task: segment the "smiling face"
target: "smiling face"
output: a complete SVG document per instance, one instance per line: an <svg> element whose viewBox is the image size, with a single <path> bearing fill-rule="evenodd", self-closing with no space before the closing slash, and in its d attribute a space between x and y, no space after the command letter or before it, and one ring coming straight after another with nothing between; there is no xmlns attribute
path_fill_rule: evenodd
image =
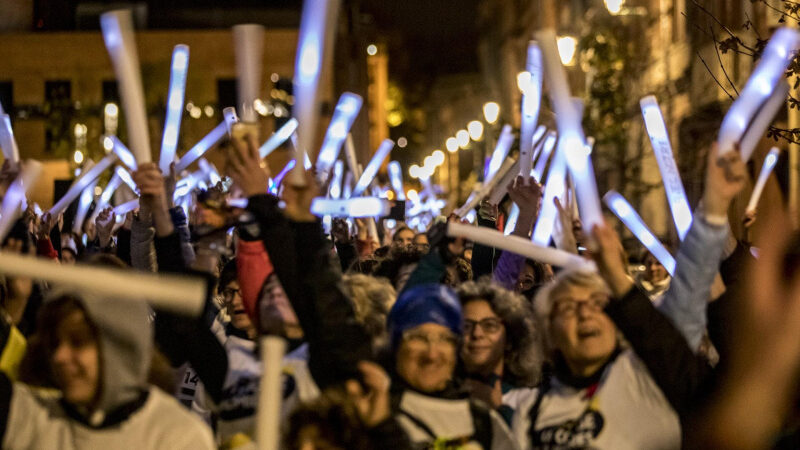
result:
<svg viewBox="0 0 800 450"><path fill-rule="evenodd" d="M229 283L222 291L224 296L228 315L231 317L231 323L234 327L247 333L251 337L255 337L256 331L254 326L249 316L247 315L241 295L238 281L234 280Z"/></svg>
<svg viewBox="0 0 800 450"><path fill-rule="evenodd" d="M434 392L444 389L451 378L455 369L456 357L457 338L447 327L433 323L426 323L410 329L405 332L397 352L396 361L396 369L398 374L413 388L426 393Z"/></svg>
<svg viewBox="0 0 800 450"><path fill-rule="evenodd" d="M665 268L652 254L648 253L644 260L645 272L645 279L652 283L657 283L667 278L668 274Z"/></svg>
<svg viewBox="0 0 800 450"><path fill-rule="evenodd" d="M497 374L503 365L506 342L506 332L505 327L500 317L494 313L489 303L484 300L471 300L463 306L464 327L464 344L461 350L461 356L468 373L486 376L493 373Z"/></svg>
<svg viewBox="0 0 800 450"><path fill-rule="evenodd" d="M409 246L413 244L414 239L415 235L413 231L407 228L402 228L393 235L392 242L392 247L399 248L404 248Z"/></svg>
<svg viewBox="0 0 800 450"><path fill-rule="evenodd" d="M84 312L79 309L73 309L57 324L51 345L52 352L50 356L51 369L55 383L61 391L65 400L69 403L78 406L89 407L96 401L99 391L99 346L96 332L90 325Z"/></svg>
<svg viewBox="0 0 800 450"><path fill-rule="evenodd" d="M591 375L605 363L611 355L616 345L616 329L610 318L603 312L603 308L608 301L608 294L586 287L571 285L553 292L554 300L550 320L550 328L551 342L564 358L574 375L583 376Z"/></svg>

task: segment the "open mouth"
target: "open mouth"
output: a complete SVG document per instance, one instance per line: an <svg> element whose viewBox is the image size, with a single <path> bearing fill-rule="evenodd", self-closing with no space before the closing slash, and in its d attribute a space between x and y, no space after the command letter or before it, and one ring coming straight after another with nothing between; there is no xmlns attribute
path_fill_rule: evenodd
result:
<svg viewBox="0 0 800 450"><path fill-rule="evenodd" d="M600 335L600 331L596 329L585 329L583 330L579 330L577 334L580 339L584 339L588 338L597 337Z"/></svg>

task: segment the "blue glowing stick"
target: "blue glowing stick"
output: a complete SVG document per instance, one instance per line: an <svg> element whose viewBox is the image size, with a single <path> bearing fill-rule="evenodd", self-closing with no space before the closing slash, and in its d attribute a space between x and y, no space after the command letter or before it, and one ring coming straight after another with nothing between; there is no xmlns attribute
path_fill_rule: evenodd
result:
<svg viewBox="0 0 800 450"><path fill-rule="evenodd" d="M398 200L402 201L406 200L405 191L404 191L402 171L400 164L396 161L391 161L388 166L389 177L392 187L395 192L396 196Z"/></svg>
<svg viewBox="0 0 800 450"><path fill-rule="evenodd" d="M505 125L502 130L497 142L496 146L493 152L492 157L484 177L484 180L491 179L501 166L507 157L514 140L512 128L510 125Z"/></svg>
<svg viewBox="0 0 800 450"><path fill-rule="evenodd" d="M276 132L260 147L259 152L261 159L265 158L281 145L294 134L298 127L298 120L293 118L288 121Z"/></svg>
<svg viewBox="0 0 800 450"><path fill-rule="evenodd" d="M604 201L609 208L626 226L648 250L651 252L672 276L675 270L676 262L674 258L670 253L649 229L639 215L634 209L625 199L622 195L615 191L611 190L603 197Z"/></svg>
<svg viewBox="0 0 800 450"><path fill-rule="evenodd" d="M133 192L137 192L137 187L131 176L129 172L123 168L119 166L115 168L115 175L119 177L121 181L123 181Z"/></svg>
<svg viewBox="0 0 800 450"><path fill-rule="evenodd" d="M73 226L72 231L76 234L80 234L89 209L95 198L95 188L99 180L96 178L90 182L86 188L81 192L78 203L75 217L73 221Z"/></svg>
<svg viewBox="0 0 800 450"><path fill-rule="evenodd" d="M780 155L780 151L777 147L773 147L765 158L763 165L756 184L752 192L750 199L746 208L746 212L750 213L755 212L759 200L768 178L778 161Z"/></svg>
<svg viewBox="0 0 800 450"><path fill-rule="evenodd" d="M333 176L329 185L329 194L331 198L336 199L341 198L342 190L342 184L344 173L344 165L341 160L337 160L334 165L333 170Z"/></svg>
<svg viewBox="0 0 800 450"><path fill-rule="evenodd" d="M172 56L170 79L164 131L162 137L159 166L163 174L168 174L170 165L174 161L177 146L184 103L189 56L189 47L183 44L175 45Z"/></svg>
<svg viewBox="0 0 800 450"><path fill-rule="evenodd" d="M374 197L363 197L341 200L327 199L323 197L318 197L312 200L311 209L312 215L321 216L329 215L333 217L350 217L354 218L371 217L379 217L388 215L391 208L390 202L386 199Z"/></svg>
<svg viewBox="0 0 800 450"><path fill-rule="evenodd" d="M785 84L785 73L794 56L794 52L800 45L800 33L793 29L785 27L777 29L762 52L760 60L751 75L736 101L731 106L722 123L718 139L720 155L734 150L736 143L741 143L743 136L757 115L764 114L768 115L770 120L775 111L767 111L762 107L768 100L779 84ZM743 160L747 161L752 154L753 148L740 146L740 152ZM753 131L759 138L765 129L754 130ZM769 120L760 120L764 128L769 124Z"/></svg>
<svg viewBox="0 0 800 450"><path fill-rule="evenodd" d="M340 4L340 0L305 0L303 6L295 64L294 83L295 104L293 109L294 117L299 120L297 152L303 153L313 146L314 138L318 126L319 112L319 97L318 88L322 72L331 60L331 51L334 41L333 37ZM302 167L298 165L292 172L292 183L302 187L306 182Z"/></svg>
<svg viewBox="0 0 800 450"><path fill-rule="evenodd" d="M751 156L758 143L764 136L766 130L779 110L786 105L786 100L789 93L789 85L786 83L780 83L776 88L772 95L768 98L761 108L759 112L752 120L741 139L740 144L741 153L748 152Z"/></svg>
<svg viewBox="0 0 800 450"><path fill-rule="evenodd" d="M540 125L534 133L532 141L533 154L532 157L532 162L536 160L540 153L542 146L544 142L542 139L547 131L547 129L544 125Z"/></svg>
<svg viewBox="0 0 800 450"><path fill-rule="evenodd" d="M547 163L550 158L552 151L556 144L557 140L557 133L554 131L549 131L544 141L542 152L533 170L533 177L539 182L541 182Z"/></svg>
<svg viewBox="0 0 800 450"><path fill-rule="evenodd" d="M2 149L5 159L10 161L14 166L18 165L20 160L19 151L13 132L9 114L2 114L0 117L0 146Z"/></svg>
<svg viewBox="0 0 800 450"><path fill-rule="evenodd" d="M110 203L112 196L123 181L116 172L109 181L98 199L94 210L90 220L94 220Z"/></svg>
<svg viewBox="0 0 800 450"><path fill-rule="evenodd" d="M54 216L61 213L88 187L91 182L96 180L103 172L114 164L118 159L115 154L109 154L98 163L89 169L82 172L80 176L67 191L64 195L48 212Z"/></svg>
<svg viewBox="0 0 800 450"><path fill-rule="evenodd" d="M549 87L550 97L556 114L559 137L559 146L563 151L568 166L576 183L576 192L578 196L581 218L586 228L591 229L596 225L603 224L603 217L594 174L591 168L590 150L587 146L581 124L581 117L570 94L566 74L557 49L555 33L551 28L534 33L541 49L545 68L544 74Z"/></svg>
<svg viewBox="0 0 800 450"><path fill-rule="evenodd" d="M345 199L350 199L352 192L353 181L354 179L353 172L349 171L346 174L342 187L342 197Z"/></svg>
<svg viewBox="0 0 800 450"><path fill-rule="evenodd" d="M222 180L215 166L204 158L201 158L198 163L200 169L208 180L211 185L214 186Z"/></svg>
<svg viewBox="0 0 800 450"><path fill-rule="evenodd" d="M132 171L137 171L137 164L136 159L129 149L119 140L117 136L112 136L108 137L113 141L112 149L122 163Z"/></svg>
<svg viewBox="0 0 800 450"><path fill-rule="evenodd" d="M27 160L21 167L20 173L14 181L8 187L2 200L2 208L0 211L0 242L2 242L20 215L25 210L23 206L26 202L26 195L39 177L42 171L42 164L34 160Z"/></svg>
<svg viewBox="0 0 800 450"><path fill-rule="evenodd" d="M115 207L114 210L115 215L122 216L133 210L137 209L139 206L139 198L131 200Z"/></svg>
<svg viewBox="0 0 800 450"><path fill-rule="evenodd" d="M504 235L508 236L513 232L519 217L520 211L519 207L515 202L513 204L504 228Z"/></svg>
<svg viewBox="0 0 800 450"><path fill-rule="evenodd" d="M680 240L683 240L689 229L692 221L692 215L677 166L674 159L666 125L656 98L652 96L648 96L641 99L640 104L645 123L660 171L673 218Z"/></svg>
<svg viewBox="0 0 800 450"><path fill-rule="evenodd" d="M296 159L291 159L286 165L273 180L273 187L276 191L281 184L284 178L296 165Z"/></svg>
<svg viewBox="0 0 800 450"><path fill-rule="evenodd" d="M316 162L317 173L322 179L323 185L327 180L330 169L338 158L341 148L353 123L363 104L363 100L360 96L345 91L339 99L329 126Z"/></svg>
<svg viewBox="0 0 800 450"><path fill-rule="evenodd" d="M542 205L532 236L532 241L537 244L543 246L548 246L550 242L555 219L557 215L557 209L554 203L554 198L562 198L566 191L565 179L566 173L566 163L562 148L559 145L550 168L544 190Z"/></svg>
<svg viewBox="0 0 800 450"><path fill-rule="evenodd" d="M390 139L385 139L380 146L364 170L354 188L352 194L353 197L360 196L370 184L380 168L382 163L394 147L394 142Z"/></svg>
<svg viewBox="0 0 800 450"><path fill-rule="evenodd" d="M533 135L540 111L543 78L542 73L542 54L536 42L532 41L528 44L526 70L529 74L523 89L521 115L519 173L527 180L530 176L533 159L532 153L534 141Z"/></svg>

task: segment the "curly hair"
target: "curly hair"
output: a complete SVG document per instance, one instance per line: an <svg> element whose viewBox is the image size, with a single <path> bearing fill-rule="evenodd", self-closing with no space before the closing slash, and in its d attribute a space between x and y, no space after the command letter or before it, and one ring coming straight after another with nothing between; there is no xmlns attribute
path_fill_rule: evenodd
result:
<svg viewBox="0 0 800 450"><path fill-rule="evenodd" d="M526 386L531 387L537 384L541 378L541 369L544 358L542 348L540 333L536 326L530 304L521 296L499 286L491 282L489 278L484 277L477 281L469 281L460 285L456 291L460 299L462 306L472 301L482 300L487 302L494 313L500 317L506 329L506 348L504 352L504 363L505 367L504 376L509 376L509 381L516 386Z"/></svg>
<svg viewBox="0 0 800 450"><path fill-rule="evenodd" d="M343 276L344 291L352 301L356 318L363 326L375 345L385 344L386 339L386 322L388 313L395 301L397 296L395 289L387 279L360 274L347 274Z"/></svg>

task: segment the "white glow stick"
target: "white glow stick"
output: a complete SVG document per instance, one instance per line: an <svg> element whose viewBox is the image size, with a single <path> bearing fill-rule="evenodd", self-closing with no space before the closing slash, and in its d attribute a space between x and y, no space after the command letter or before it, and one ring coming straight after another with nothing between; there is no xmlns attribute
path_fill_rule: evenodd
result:
<svg viewBox="0 0 800 450"><path fill-rule="evenodd" d="M341 160L337 160L334 165L333 170L333 176L329 185L329 189L328 191L331 198L336 199L341 198L342 190L342 184L344 168L343 162Z"/></svg>
<svg viewBox="0 0 800 450"><path fill-rule="evenodd" d="M355 218L370 217L379 217L388 215L391 208L390 202L386 199L375 197L358 197L342 200L327 199L323 197L317 197L312 200L311 207L312 214L319 216L329 215L333 217L351 217Z"/></svg>
<svg viewBox="0 0 800 450"><path fill-rule="evenodd" d="M23 256L7 252L0 252L0 272L9 276L26 277L45 281L81 291L91 292L110 301L114 299L139 300L146 301L156 307L191 316L199 316L204 309L206 297L206 282L201 278L193 278L171 275L151 274L129 270L85 265L62 265L55 261L27 256Z"/></svg>
<svg viewBox="0 0 800 450"><path fill-rule="evenodd" d="M361 176L361 170L357 158L354 145L352 134L348 133L348 135L345 141L345 158L348 165L349 170L354 180L358 180Z"/></svg>
<svg viewBox="0 0 800 450"><path fill-rule="evenodd" d="M481 188L472 196L468 200L464 205L454 212L459 218L463 218L469 210L473 209L483 198L487 196L503 177L504 176L499 174L507 174L517 162L514 158L507 158L503 163L500 169L490 178L485 180Z"/></svg>
<svg viewBox="0 0 800 450"><path fill-rule="evenodd" d="M136 209L139 207L139 198L132 200L117 206L114 209L114 213L118 216L127 214L127 213Z"/></svg>
<svg viewBox="0 0 800 450"><path fill-rule="evenodd" d="M259 152L261 159L265 158L281 145L294 134L298 126L298 120L293 118L289 120L277 131L260 147Z"/></svg>
<svg viewBox="0 0 800 450"><path fill-rule="evenodd" d="M233 126L240 121L235 108L231 107L223 108L223 121L224 121L227 133L230 137L232 134Z"/></svg>
<svg viewBox="0 0 800 450"><path fill-rule="evenodd" d="M304 161L304 167L306 170L310 170L312 167L313 166L311 162L307 152L305 152L303 153Z"/></svg>
<svg viewBox="0 0 800 450"><path fill-rule="evenodd" d="M76 234L80 235L83 229L83 225L85 221L88 211L92 203L95 199L95 188L99 180L98 178L94 178L86 187L80 195L75 216L73 222L73 226L72 231Z"/></svg>
<svg viewBox="0 0 800 450"><path fill-rule="evenodd" d="M297 151L303 153L313 146L319 118L319 95L318 88L322 73L327 67L331 59L334 32L340 4L340 0L304 0L295 62L294 83L295 104L293 108L294 116L299 122ZM302 165L297 165L291 173L292 184L304 186L306 182Z"/></svg>
<svg viewBox="0 0 800 450"><path fill-rule="evenodd" d="M519 175L518 171L519 163L519 159L504 174L502 170L495 175L497 177L501 177L500 179L487 197L489 203L493 205L499 205L503 198L507 193L509 184Z"/></svg>
<svg viewBox="0 0 800 450"><path fill-rule="evenodd" d="M159 166L163 174L168 174L170 165L174 161L178 140L184 102L189 58L189 49L187 45L180 44L175 46L172 55L170 79L164 131L162 137Z"/></svg>
<svg viewBox="0 0 800 450"><path fill-rule="evenodd" d="M254 123L258 120L254 105L255 100L259 98L263 62L264 26L253 24L245 24L232 27L235 52L235 58L237 78L237 89L239 114L244 122Z"/></svg>
<svg viewBox="0 0 800 450"><path fill-rule="evenodd" d="M43 165L39 162L34 160L27 160L21 167L20 173L17 177L9 186L2 200L2 212L0 215L0 242L1 244L23 211L22 205L26 200L26 195L41 174Z"/></svg>
<svg viewBox="0 0 800 450"><path fill-rule="evenodd" d="M542 152L533 170L533 176L537 181L541 182L547 163L556 144L557 140L557 133L554 131L549 131L544 141Z"/></svg>
<svg viewBox="0 0 800 450"><path fill-rule="evenodd" d="M316 162L316 169L324 184L327 180L329 172L339 155L342 146L353 123L363 104L363 100L360 96L345 91L339 99L329 126Z"/></svg>
<svg viewBox="0 0 800 450"><path fill-rule="evenodd" d="M390 139L385 139L381 144L368 164L361 175L352 192L352 196L356 197L362 195L373 179L376 175L382 163L386 158L394 147L395 143Z"/></svg>
<svg viewBox="0 0 800 450"><path fill-rule="evenodd" d="M284 178L296 165L296 159L293 159L288 162L280 172L273 179L275 189L282 184Z"/></svg>
<svg viewBox="0 0 800 450"><path fill-rule="evenodd" d="M102 14L100 19L103 36L118 82L120 95L127 125L130 145L138 163L151 162L151 154L145 104L139 63L134 36L132 16L130 10L118 10Z"/></svg>
<svg viewBox="0 0 800 450"><path fill-rule="evenodd" d="M279 450L282 390L283 386L282 376L283 359L286 348L286 340L277 336L265 336L260 339L262 374L259 385L256 436L256 442L258 450Z"/></svg>
<svg viewBox="0 0 800 450"><path fill-rule="evenodd" d="M119 166L115 168L115 175L119 177L133 192L137 192L138 188L132 178L129 172L123 168Z"/></svg>
<svg viewBox="0 0 800 450"><path fill-rule="evenodd" d="M645 123L660 171L674 221L680 240L683 240L689 230L692 220L692 215L677 166L674 159L666 125L657 100L654 96L646 96L639 101Z"/></svg>
<svg viewBox="0 0 800 450"><path fill-rule="evenodd" d="M582 221L587 229L591 229L596 225L602 224L603 218L594 174L591 168L590 152L586 145L586 141L581 125L581 118L570 95L565 72L557 49L555 32L551 29L546 29L535 32L535 37L541 49L545 68L545 78L550 89L550 97L556 113L560 144L560 148L563 148L566 161L575 181Z"/></svg>
<svg viewBox="0 0 800 450"><path fill-rule="evenodd" d="M511 125L505 125L502 130L499 137L484 178L484 180L491 179L501 166L507 157L514 140L513 131Z"/></svg>
<svg viewBox="0 0 800 450"><path fill-rule="evenodd" d="M533 136L532 143L533 153L531 162L533 163L536 159L540 153L544 142L542 139L547 131L547 129L544 125L540 125L535 131Z"/></svg>
<svg viewBox="0 0 800 450"><path fill-rule="evenodd" d="M756 211L756 208L768 178L778 161L780 154L780 149L773 147L765 158L763 165L756 184L753 190L745 211L748 213L752 213Z"/></svg>
<svg viewBox="0 0 800 450"><path fill-rule="evenodd" d="M354 177L352 171L347 171L342 187L342 198L347 199L351 197L352 192L352 188Z"/></svg>
<svg viewBox="0 0 800 450"><path fill-rule="evenodd" d="M388 166L388 171L391 184L394 191L398 200L402 201L406 200L403 182L402 170L399 162L395 161L391 161Z"/></svg>
<svg viewBox="0 0 800 450"><path fill-rule="evenodd" d="M513 232L519 217L520 211L519 206L515 203L513 203L506 222L505 225L503 234L506 236L510 235Z"/></svg>
<svg viewBox="0 0 800 450"><path fill-rule="evenodd" d="M20 160L19 151L13 132L9 114L2 114L0 117L0 146L2 149L5 159L10 161L14 166L18 165Z"/></svg>
<svg viewBox="0 0 800 450"><path fill-rule="evenodd" d="M98 200L94 211L92 215L90 220L94 220L110 203L112 196L118 187L122 184L122 180L116 172L109 181L100 196Z"/></svg>
<svg viewBox="0 0 800 450"><path fill-rule="evenodd" d="M800 45L800 32L784 26L775 31L765 48L758 63L736 101L731 106L722 123L718 139L720 155L733 150L737 142L741 142L744 133L754 120L754 117L760 114L770 114L769 110L762 112L762 107L775 90L781 83L785 84L785 73L794 56L794 52ZM742 159L746 162L751 155L753 148L740 148ZM760 137L764 130L753 130Z"/></svg>
<svg viewBox="0 0 800 450"><path fill-rule="evenodd" d="M565 184L566 168L566 162L561 148L557 149L550 168L544 190L541 210L539 213L532 237L532 241L537 244L543 246L548 246L550 242L553 228L557 213L557 209L554 203L554 198L559 198L563 199L566 188Z"/></svg>
<svg viewBox="0 0 800 450"><path fill-rule="evenodd" d="M530 176L533 159L532 151L534 142L533 135L540 111L543 78L542 73L542 57L540 49L534 40L528 43L526 69L529 74L529 78L523 87L520 139L520 175L527 180Z"/></svg>
<svg viewBox="0 0 800 450"><path fill-rule="evenodd" d="M60 200L47 211L53 216L55 216L63 212L69 205L73 201L79 196L90 183L98 178L103 172L114 164L118 159L116 155L110 154L105 157L98 163L87 170L84 170L76 181L68 190Z"/></svg>
<svg viewBox="0 0 800 450"><path fill-rule="evenodd" d="M764 135L766 130L779 110L786 105L786 100L789 93L789 85L786 83L780 83L776 88L772 95L767 99L756 116L752 120L741 139L740 144L740 152L743 158L745 154L749 159L757 145Z"/></svg>
<svg viewBox="0 0 800 450"><path fill-rule="evenodd" d="M618 192L611 190L603 197L604 201L609 208L627 227L648 250L651 252L672 276L675 270L676 262L674 258L670 253L649 229L639 215L627 201Z"/></svg>
<svg viewBox="0 0 800 450"><path fill-rule="evenodd" d="M224 139L227 133L227 125L224 120L219 124L181 157L175 168L176 173L180 173L191 165L195 161L201 157L211 148Z"/></svg>
<svg viewBox="0 0 800 450"><path fill-rule="evenodd" d="M220 175L215 166L204 158L201 158L198 162L199 167L206 177L211 185L214 186L222 180Z"/></svg>
<svg viewBox="0 0 800 450"><path fill-rule="evenodd" d="M449 221L447 232L448 236L462 237L471 241L527 257L533 260L559 267L582 268L580 269L594 270L594 263L577 255L553 248L538 245L527 239L516 236L505 236L499 231L484 227L478 227Z"/></svg>
<svg viewBox="0 0 800 450"><path fill-rule="evenodd" d="M112 149L119 159L128 169L132 171L136 171L138 166L137 165L136 159L127 147L121 142L117 136L110 136L105 139L111 139L112 143Z"/></svg>

